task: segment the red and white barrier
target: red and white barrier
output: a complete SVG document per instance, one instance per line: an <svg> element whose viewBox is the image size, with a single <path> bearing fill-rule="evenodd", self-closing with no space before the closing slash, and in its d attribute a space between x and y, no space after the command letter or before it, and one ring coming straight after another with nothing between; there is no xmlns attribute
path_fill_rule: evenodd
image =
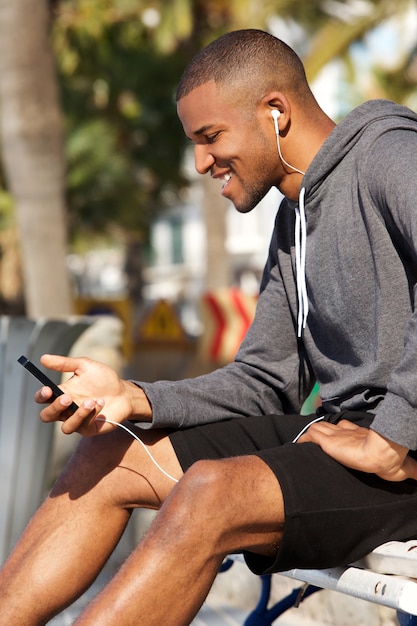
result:
<svg viewBox="0 0 417 626"><path fill-rule="evenodd" d="M257 297L246 294L237 288L224 288L205 294L202 299L202 315L204 327L203 335L201 339L201 357L217 364L223 364L232 361L253 319L255 312Z"/></svg>

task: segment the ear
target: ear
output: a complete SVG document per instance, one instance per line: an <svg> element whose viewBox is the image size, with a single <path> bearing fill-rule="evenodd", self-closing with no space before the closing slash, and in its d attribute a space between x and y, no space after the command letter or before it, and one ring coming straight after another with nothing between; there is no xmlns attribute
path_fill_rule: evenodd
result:
<svg viewBox="0 0 417 626"><path fill-rule="evenodd" d="M291 115L291 107L290 102L286 96L282 92L276 91L271 91L262 98L259 104L259 114L269 123L273 123L274 121L271 113L274 109L280 111L279 122L280 130L283 130L288 126Z"/></svg>

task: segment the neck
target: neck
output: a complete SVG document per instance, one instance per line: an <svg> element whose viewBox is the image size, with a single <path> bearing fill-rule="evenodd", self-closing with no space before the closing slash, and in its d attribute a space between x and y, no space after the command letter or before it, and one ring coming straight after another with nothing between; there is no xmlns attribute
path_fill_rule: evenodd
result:
<svg viewBox="0 0 417 626"><path fill-rule="evenodd" d="M304 120L300 118L294 125L294 128L303 129L298 131L283 133L280 137L280 144L282 156L285 161L293 167L290 167L281 161L282 167L285 173L279 185L280 190L287 198L297 201L303 177L300 172L306 172L311 163L319 150L336 125L327 115L321 111L312 118L303 116ZM298 173L294 168L301 171Z"/></svg>

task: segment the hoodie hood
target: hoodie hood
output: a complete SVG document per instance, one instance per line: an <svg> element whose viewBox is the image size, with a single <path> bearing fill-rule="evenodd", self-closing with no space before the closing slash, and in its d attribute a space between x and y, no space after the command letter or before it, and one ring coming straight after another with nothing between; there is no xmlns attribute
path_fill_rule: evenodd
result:
<svg viewBox="0 0 417 626"><path fill-rule="evenodd" d="M307 197L313 195L322 182L345 157L359 141L365 132L371 131L374 140L379 136L395 128L400 129L410 129L415 131L417 119L417 114L408 108L391 101L382 99L368 101L359 106L348 114L333 130L320 149L309 166L303 181Z"/></svg>
<svg viewBox="0 0 417 626"><path fill-rule="evenodd" d="M366 132L368 141L371 132L374 140L386 132L396 129L410 129L415 130L417 115L408 108L387 100L380 99L366 102L347 115L335 128L328 137L310 165L304 177L300 191L298 204L288 201L288 205L295 210L295 256L298 309L297 334L300 338L306 325L309 309L306 276L307 226L308 218L313 216L306 214L305 204L308 200L313 199L324 181L352 150Z"/></svg>

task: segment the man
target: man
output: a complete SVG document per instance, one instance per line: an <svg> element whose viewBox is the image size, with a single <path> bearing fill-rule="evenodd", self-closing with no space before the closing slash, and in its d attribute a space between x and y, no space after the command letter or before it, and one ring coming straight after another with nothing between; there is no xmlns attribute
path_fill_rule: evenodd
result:
<svg viewBox="0 0 417 626"><path fill-rule="evenodd" d="M62 420L64 433L80 432L86 436L4 567L1 579L1 625L43 624L89 587L116 544L134 507L161 508L150 530L111 582L76 622L83 625L136 624L176 626L189 624L203 603L225 554L241 550L254 572L277 571L291 567L325 567L357 559L383 541L417 537L417 465L412 451L417 447L417 337L413 292L417 267L417 114L385 100L363 104L336 127L316 102L308 86L300 59L284 43L259 30L233 32L215 41L194 58L181 79L177 94L179 115L186 134L194 144L196 169L221 181L221 192L243 213L250 211L273 185L286 195L277 215L255 319L234 362L219 371L195 379L147 384L120 380L111 369L92 361L47 355L41 360L46 367L75 374L63 387L66 393L54 401L48 388L40 389L35 400L48 405L40 412L44 422ZM323 405L318 416L301 417L299 411L315 380L319 380ZM126 421L147 449L113 424ZM68 408L73 398L81 407L72 416Z"/></svg>

